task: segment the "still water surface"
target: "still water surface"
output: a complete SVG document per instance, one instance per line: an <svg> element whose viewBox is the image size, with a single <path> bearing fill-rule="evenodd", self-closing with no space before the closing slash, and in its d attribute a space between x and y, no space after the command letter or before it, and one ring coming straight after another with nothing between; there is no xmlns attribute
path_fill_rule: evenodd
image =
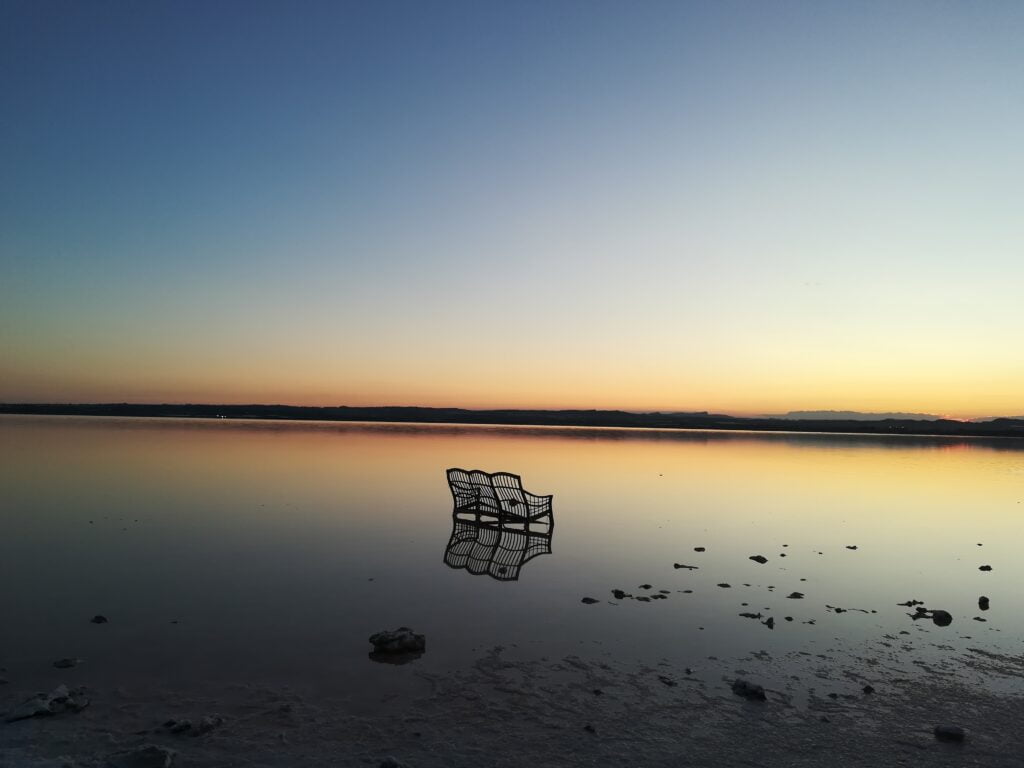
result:
<svg viewBox="0 0 1024 768"><path fill-rule="evenodd" d="M72 673L127 686L246 680L352 692L410 669L452 669L498 644L525 658L572 654L684 665L761 650L776 654L826 651L839 643L856 653L933 655L975 647L1019 654L1023 627L1024 449L1014 441L659 431L0 416L0 617L0 666L40 687L70 675L51 669L52 660L73 655L86 661ZM444 565L453 508L444 473L448 466L517 472L530 492L555 495L552 551L525 564L518 580L503 582ZM427 654L403 669L369 662L367 635L402 624L427 634ZM954 615L948 628L912 620L898 603L914 598ZM667 590L667 600L614 600L615 587L637 596ZM775 617L775 629L738 615L744 611ZM992 610L979 612L978 596L990 597ZM94 613L110 617L106 626L88 623Z"/></svg>

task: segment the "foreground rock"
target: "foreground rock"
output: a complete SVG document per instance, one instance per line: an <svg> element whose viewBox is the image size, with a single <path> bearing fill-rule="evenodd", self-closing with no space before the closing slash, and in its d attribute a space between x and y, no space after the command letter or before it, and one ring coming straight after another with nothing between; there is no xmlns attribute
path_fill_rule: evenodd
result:
<svg viewBox="0 0 1024 768"><path fill-rule="evenodd" d="M176 751L156 745L146 745L136 749L117 753L108 757L106 764L108 768L171 768L177 755Z"/></svg>
<svg viewBox="0 0 1024 768"><path fill-rule="evenodd" d="M965 732L961 727L945 725L935 726L934 734L937 739L943 741L949 741L962 742L965 738Z"/></svg>
<svg viewBox="0 0 1024 768"><path fill-rule="evenodd" d="M382 631L370 636L369 641L374 647L374 651L370 653L370 658L376 661L401 664L419 658L425 650L425 635L413 632L409 627L399 627L398 629Z"/></svg>
<svg viewBox="0 0 1024 768"><path fill-rule="evenodd" d="M763 564L767 563L767 558L762 555L755 555L749 557L749 559L758 563Z"/></svg>
<svg viewBox="0 0 1024 768"><path fill-rule="evenodd" d="M38 693L10 712L6 717L7 723L39 716L49 716L67 712L79 712L89 704L89 700L85 697L83 689L69 690L67 686L62 684L48 694Z"/></svg>
<svg viewBox="0 0 1024 768"><path fill-rule="evenodd" d="M762 701L766 700L766 696L763 686L741 679L738 679L731 684L732 692L737 695L749 699Z"/></svg>

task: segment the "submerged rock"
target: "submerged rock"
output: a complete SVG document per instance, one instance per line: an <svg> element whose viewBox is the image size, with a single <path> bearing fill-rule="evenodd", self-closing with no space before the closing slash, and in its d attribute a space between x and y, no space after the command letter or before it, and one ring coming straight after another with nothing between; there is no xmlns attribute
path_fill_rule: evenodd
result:
<svg viewBox="0 0 1024 768"><path fill-rule="evenodd" d="M739 696L750 699L762 701L766 700L766 696L763 686L741 679L738 679L732 683L731 689L733 693Z"/></svg>
<svg viewBox="0 0 1024 768"><path fill-rule="evenodd" d="M91 623L98 624L104 624L109 622L108 618L102 615L95 615L90 621Z"/></svg>
<svg viewBox="0 0 1024 768"><path fill-rule="evenodd" d="M422 653L425 649L425 636L414 632L409 627L400 627L395 630L385 630L370 636L369 641L374 647L374 651L379 654L391 654Z"/></svg>
<svg viewBox="0 0 1024 768"><path fill-rule="evenodd" d="M85 697L83 688L69 690L67 686L62 684L48 694L39 693L27 700L6 715L7 723L39 716L47 716L59 714L65 712L79 712L89 704L89 699Z"/></svg>
<svg viewBox="0 0 1024 768"><path fill-rule="evenodd" d="M963 728L957 726L943 725L939 725L934 728L934 734L937 740L961 742L965 739L966 734Z"/></svg>
<svg viewBox="0 0 1024 768"><path fill-rule="evenodd" d="M210 732L224 723L224 718L217 714L202 716L198 726L198 734L201 735Z"/></svg>
<svg viewBox="0 0 1024 768"><path fill-rule="evenodd" d="M758 563L763 564L767 563L767 558L762 555L755 555L749 557L749 559Z"/></svg>
<svg viewBox="0 0 1024 768"><path fill-rule="evenodd" d="M63 658L53 662L53 666L59 669L72 668L82 661L81 659L68 657L70 658Z"/></svg>
<svg viewBox="0 0 1024 768"><path fill-rule="evenodd" d="M788 599L804 599L804 593L794 591L787 596Z"/></svg>
<svg viewBox="0 0 1024 768"><path fill-rule="evenodd" d="M172 768L177 752L164 747L150 744L132 750L120 752L108 757L106 764L108 768Z"/></svg>

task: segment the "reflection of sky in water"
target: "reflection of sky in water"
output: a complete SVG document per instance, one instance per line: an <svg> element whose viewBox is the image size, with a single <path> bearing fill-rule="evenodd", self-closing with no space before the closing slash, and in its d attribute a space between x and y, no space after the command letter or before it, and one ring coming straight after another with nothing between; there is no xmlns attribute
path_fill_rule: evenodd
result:
<svg viewBox="0 0 1024 768"><path fill-rule="evenodd" d="M888 633L927 652L934 644L1014 650L1024 625L1018 589L1024 570L1018 551L1024 511L1024 452L1008 441L498 428L2 417L0 421L0 561L3 565L4 665L11 669L43 669L60 656L80 656L110 679L181 680L191 676L300 681L330 689L376 674L365 663L369 633L405 624L428 635L428 652L417 664L439 669L499 643L525 654L594 653L687 665L711 655L823 650L836 644L876 648ZM444 470L452 465L514 471L530 492L553 493L556 528L551 555L530 560L516 582L505 583L447 567L442 560L453 523ZM949 628L911 621L897 603L914 598L954 615ZM613 600L613 587L638 595L645 583L670 591L668 599L649 603ZM774 631L737 615L748 611L776 617ZM876 610L878 614L831 613L825 605ZM98 612L111 618L99 628L86 620ZM981 594L991 597L991 611L976 608ZM601 599L599 605L581 605L583 595ZM747 559L755 553L769 558L763 566ZM694 571L672 568L676 562L700 566ZM804 600L785 599L792 590L807 594Z"/></svg>

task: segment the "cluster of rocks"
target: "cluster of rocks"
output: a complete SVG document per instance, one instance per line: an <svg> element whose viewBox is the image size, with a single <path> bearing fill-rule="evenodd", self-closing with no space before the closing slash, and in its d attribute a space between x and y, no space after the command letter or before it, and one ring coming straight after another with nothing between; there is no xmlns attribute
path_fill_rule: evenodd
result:
<svg viewBox="0 0 1024 768"><path fill-rule="evenodd" d="M67 685L61 684L49 693L37 693L6 715L7 723L30 718L56 715L68 712L78 713L90 704L84 688L69 689Z"/></svg>

